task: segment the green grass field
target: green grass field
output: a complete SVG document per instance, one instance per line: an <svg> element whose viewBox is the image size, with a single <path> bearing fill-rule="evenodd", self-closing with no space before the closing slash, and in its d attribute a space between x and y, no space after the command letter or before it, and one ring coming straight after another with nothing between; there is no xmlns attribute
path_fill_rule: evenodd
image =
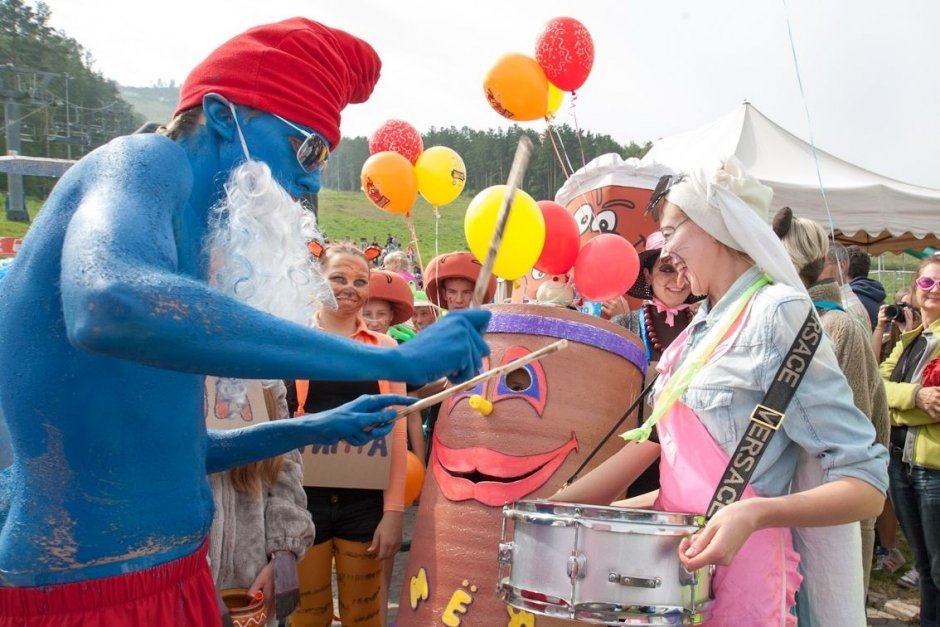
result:
<svg viewBox="0 0 940 627"><path fill-rule="evenodd" d="M319 194L319 215L321 227L333 241L349 237L355 245L362 236L371 242L374 237L383 246L389 234L393 235L405 246L411 239L405 216L386 213L373 206L362 192L338 192L326 190ZM425 265L435 254L435 249L440 253L467 249L463 226L464 216L468 204L472 197L463 195L447 206L439 209L440 219L435 237L436 221L431 207L420 197L412 209L411 214L417 235L420 255Z"/></svg>

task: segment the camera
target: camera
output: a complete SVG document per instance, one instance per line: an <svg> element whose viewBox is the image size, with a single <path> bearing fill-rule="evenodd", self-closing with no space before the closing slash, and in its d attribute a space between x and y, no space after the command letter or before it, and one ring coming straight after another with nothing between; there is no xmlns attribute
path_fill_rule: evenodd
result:
<svg viewBox="0 0 940 627"><path fill-rule="evenodd" d="M885 309L885 314L888 320L892 320L900 322L905 322L905 315L904 310L911 308L911 305L903 302L899 302L887 306Z"/></svg>

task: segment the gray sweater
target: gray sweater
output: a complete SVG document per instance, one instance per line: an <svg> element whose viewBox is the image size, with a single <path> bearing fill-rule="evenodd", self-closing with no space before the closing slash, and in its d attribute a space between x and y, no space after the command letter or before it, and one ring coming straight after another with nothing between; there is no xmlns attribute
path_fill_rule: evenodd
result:
<svg viewBox="0 0 940 627"><path fill-rule="evenodd" d="M213 578L218 589L249 587L274 551L285 550L293 552L299 560L314 542L314 526L310 515L306 508L306 498L302 484L302 464L299 450L293 450L283 456L284 460L276 483L262 490L262 494L245 494L234 489L228 472L208 475L214 501L215 513L210 533L209 559ZM273 394L277 402L279 418L289 418L286 401L286 392L282 381L263 381L265 388Z"/></svg>

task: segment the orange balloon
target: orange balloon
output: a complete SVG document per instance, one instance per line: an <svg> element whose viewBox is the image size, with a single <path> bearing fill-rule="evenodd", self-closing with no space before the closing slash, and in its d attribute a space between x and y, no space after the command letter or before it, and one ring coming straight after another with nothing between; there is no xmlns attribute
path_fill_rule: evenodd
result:
<svg viewBox="0 0 940 627"><path fill-rule="evenodd" d="M484 93L491 107L506 118L516 121L528 121L542 119L548 114L549 84L544 71L535 59L519 53L507 53L498 59L495 65L489 70L484 79Z"/></svg>
<svg viewBox="0 0 940 627"><path fill-rule="evenodd" d="M406 465L406 477L404 498L404 502L406 506L410 505L419 495L423 485L425 474L425 467L414 452L408 450Z"/></svg>
<svg viewBox="0 0 940 627"><path fill-rule="evenodd" d="M407 158L396 152L384 151L373 155L366 160L361 171L361 187L372 204L385 211L396 214L407 214L417 199L418 191L417 177L413 165Z"/></svg>

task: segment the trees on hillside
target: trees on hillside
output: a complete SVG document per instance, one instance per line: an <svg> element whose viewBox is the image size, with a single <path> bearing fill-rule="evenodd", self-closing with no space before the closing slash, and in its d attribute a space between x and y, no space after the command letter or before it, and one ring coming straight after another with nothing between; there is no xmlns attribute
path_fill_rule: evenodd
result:
<svg viewBox="0 0 940 627"><path fill-rule="evenodd" d="M34 8L21 0L0 0L0 94L7 105L3 109L3 128L19 121L19 153L31 156L70 157L77 158L118 135L132 132L143 121L120 96L117 83L107 79L93 69L93 58L78 42L49 26L50 10L44 2L38 2ZM0 155L8 150L6 133L0 135ZM30 177L26 185L41 185L43 181Z"/></svg>
<svg viewBox="0 0 940 627"><path fill-rule="evenodd" d="M566 174L583 166L581 148L586 162L602 154L614 152L625 158L642 156L650 147L649 143L642 146L632 142L624 147L607 135L583 132L579 141L577 134L569 125L555 126L554 145L548 132L540 133L517 125L507 129L476 130L466 127L432 128L422 136L424 147L446 146L456 151L463 159L467 169L466 193L473 194L492 185L505 184L520 134L527 134L536 145L526 175L524 189L538 199L552 198L567 178ZM343 191L359 190L360 185L359 175L363 164L369 155L366 137L345 139L331 157L323 178L323 187ZM566 163L563 171L561 159Z"/></svg>

